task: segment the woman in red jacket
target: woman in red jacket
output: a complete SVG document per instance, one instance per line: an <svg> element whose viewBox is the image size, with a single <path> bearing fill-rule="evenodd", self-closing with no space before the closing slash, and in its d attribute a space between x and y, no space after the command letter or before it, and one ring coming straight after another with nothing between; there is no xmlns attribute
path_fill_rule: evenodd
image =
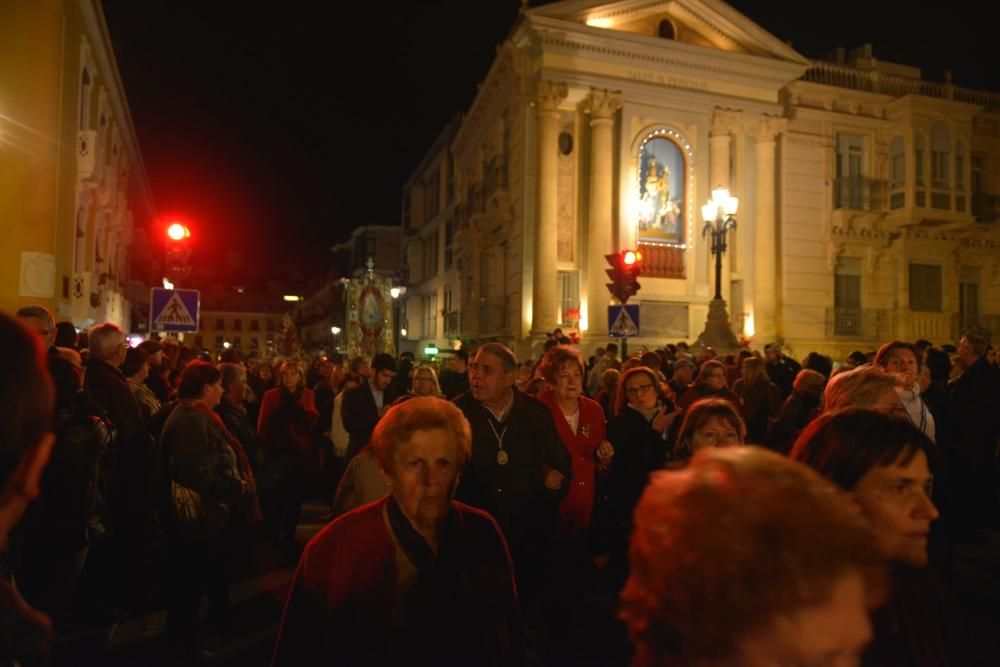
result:
<svg viewBox="0 0 1000 667"><path fill-rule="evenodd" d="M582 356L570 346L560 345L549 349L540 363L540 371L549 386L538 397L552 412L559 437L571 455L573 466L572 482L561 506L561 537L574 543L586 537L595 500L595 484L598 467L606 468L613 454L613 448L606 439L605 418L600 404L582 395L584 381Z"/></svg>
<svg viewBox="0 0 1000 667"><path fill-rule="evenodd" d="M313 391L305 386L304 374L294 361L286 361L280 369L280 385L265 392L262 401L257 426L262 445L266 484L262 484L262 500L265 508L265 529L278 544L287 548L294 546L295 530L300 516L304 489L307 483L313 452L313 428L318 417Z"/></svg>

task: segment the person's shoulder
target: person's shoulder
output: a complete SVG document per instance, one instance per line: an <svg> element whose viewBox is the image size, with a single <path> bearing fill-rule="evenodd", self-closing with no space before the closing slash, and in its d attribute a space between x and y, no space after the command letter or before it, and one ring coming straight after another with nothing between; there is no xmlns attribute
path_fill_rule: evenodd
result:
<svg viewBox="0 0 1000 667"><path fill-rule="evenodd" d="M387 501L385 497L354 509L339 516L322 528L307 544L303 552L303 559L312 558L322 554L334 552L342 548L358 551L359 545L370 544L380 533L377 528L384 524L382 517L383 507Z"/></svg>
<svg viewBox="0 0 1000 667"><path fill-rule="evenodd" d="M479 403L471 396L471 391L466 391L453 398L452 401L457 407L465 413Z"/></svg>
<svg viewBox="0 0 1000 667"><path fill-rule="evenodd" d="M601 415L603 418L603 409L599 402L591 398L580 396L579 398L581 409L585 415Z"/></svg>

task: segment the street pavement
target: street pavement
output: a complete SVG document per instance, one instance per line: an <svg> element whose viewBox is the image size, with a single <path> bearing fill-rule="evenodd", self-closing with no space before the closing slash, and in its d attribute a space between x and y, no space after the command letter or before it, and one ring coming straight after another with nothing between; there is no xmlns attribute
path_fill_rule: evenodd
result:
<svg viewBox="0 0 1000 667"><path fill-rule="evenodd" d="M230 592L233 615L229 636L205 638L198 664L215 667L263 667L268 665L287 593L301 549L326 523L329 513L329 505L315 503L305 503L296 533L296 550L294 554L279 555L265 551L256 559L260 565L256 574L231 585ZM57 667L87 667L99 665L110 667L181 667L181 663L174 663L166 658L167 648L164 634L166 613L163 609L156 609L126 620L62 633L57 637L56 657L53 664Z"/></svg>
<svg viewBox="0 0 1000 667"><path fill-rule="evenodd" d="M227 637L208 637L197 665L216 667L264 667L268 665L287 592L301 548L327 523L329 507L320 503L305 503L296 536L296 553L257 558L262 565L254 575L235 583L229 590L233 608L232 631ZM73 667L97 665L111 667L180 667L182 663L173 663L163 656L167 654L164 632L166 614L161 608L124 621L62 634L58 639L55 666ZM1000 534L994 533L983 543L959 545L956 551L951 583L965 618L971 651L984 666L1000 664L1000 559ZM602 646L589 647L589 659L581 659L577 664L597 667L604 661ZM583 634L597 639L607 634L595 627L588 627Z"/></svg>

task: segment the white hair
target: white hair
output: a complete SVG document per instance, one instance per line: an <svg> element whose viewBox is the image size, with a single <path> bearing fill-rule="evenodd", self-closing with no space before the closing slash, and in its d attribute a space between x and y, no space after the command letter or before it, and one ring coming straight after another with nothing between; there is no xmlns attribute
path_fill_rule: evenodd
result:
<svg viewBox="0 0 1000 667"><path fill-rule="evenodd" d="M109 322L90 328L88 336L88 343L91 357L104 362L112 361L125 337L123 330L116 324Z"/></svg>

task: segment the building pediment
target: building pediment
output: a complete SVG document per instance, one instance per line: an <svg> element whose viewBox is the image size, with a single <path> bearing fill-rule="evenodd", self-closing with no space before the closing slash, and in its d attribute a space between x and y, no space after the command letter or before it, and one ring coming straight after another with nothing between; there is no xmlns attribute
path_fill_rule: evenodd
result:
<svg viewBox="0 0 1000 667"><path fill-rule="evenodd" d="M801 65L809 65L810 61L726 3L719 0L625 0L617 3L598 0L567 0L528 10L529 16L581 24L594 31L608 31L646 37L652 40L668 38L673 42L756 56Z"/></svg>

